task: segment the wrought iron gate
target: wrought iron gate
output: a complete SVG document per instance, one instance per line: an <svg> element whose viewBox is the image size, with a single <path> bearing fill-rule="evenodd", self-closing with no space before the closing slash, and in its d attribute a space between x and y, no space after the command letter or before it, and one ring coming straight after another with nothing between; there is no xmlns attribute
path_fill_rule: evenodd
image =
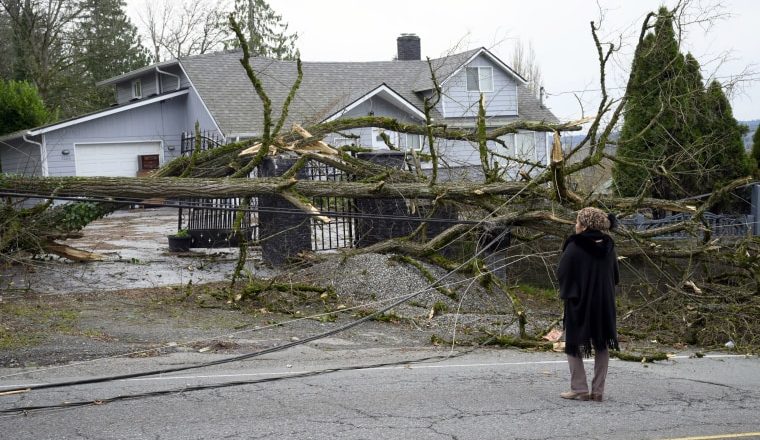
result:
<svg viewBox="0 0 760 440"><path fill-rule="evenodd" d="M234 233L234 223L242 200L237 198L231 199L194 199L182 201L183 207L179 209L178 224L179 229L186 229L192 238L191 248L218 248L239 246L239 236ZM240 232L244 238L248 241L257 239L258 226L256 208L257 199L252 197L250 209L243 213Z"/></svg>
<svg viewBox="0 0 760 440"><path fill-rule="evenodd" d="M324 223L315 218L311 217L311 232L312 250L316 251L327 250L335 250L343 248L349 248L354 246L355 224L352 214L356 212L356 208L353 199L338 197L314 197L311 203L330 219L330 223ZM328 165L310 160L305 168L306 175L310 180L333 181L340 181L349 180L348 174L343 171Z"/></svg>

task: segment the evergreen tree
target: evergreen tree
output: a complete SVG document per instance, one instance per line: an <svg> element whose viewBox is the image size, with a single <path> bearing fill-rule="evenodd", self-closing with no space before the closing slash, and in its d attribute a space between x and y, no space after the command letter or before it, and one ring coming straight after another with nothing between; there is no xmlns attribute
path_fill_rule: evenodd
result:
<svg viewBox="0 0 760 440"><path fill-rule="evenodd" d="M704 100L706 117L704 140L707 154L704 160L705 171L702 180L702 188L710 191L715 187L735 179L749 175L752 167L744 146L743 137L748 131L747 127L738 123L734 117L731 106L723 91L721 84L714 79L708 86Z"/></svg>
<svg viewBox="0 0 760 440"><path fill-rule="evenodd" d="M234 15L236 20L240 25L242 32L248 36L248 44L252 55L280 59L294 59L299 56L295 44L298 37L296 33L289 34L287 31L288 25L282 21L282 16L276 13L265 0L235 0L235 6ZM225 43L226 47L239 47L239 43L234 36Z"/></svg>
<svg viewBox="0 0 760 440"><path fill-rule="evenodd" d="M89 91L88 105L94 108L104 107L113 101L113 94L111 90L95 88L95 83L144 66L149 64L148 53L142 45L136 29L124 12L126 4L124 0L85 0L82 4L83 10L76 34L80 41L77 50L77 60L84 73Z"/></svg>
<svg viewBox="0 0 760 440"><path fill-rule="evenodd" d="M44 124L52 119L51 115L46 108L36 88L32 85L26 82L11 80L7 81L0 79L0 135L2 135L29 128L35 127Z"/></svg>
<svg viewBox="0 0 760 440"><path fill-rule="evenodd" d="M760 125L758 125L753 136L752 141L752 145L751 156L754 163L752 164L756 170L760 168Z"/></svg>
<svg viewBox="0 0 760 440"><path fill-rule="evenodd" d="M82 44L80 48L80 61L86 66L88 74L97 82L148 65L148 53L141 43L137 30L125 13L126 2L122 0L84 0L83 5L83 12L78 31Z"/></svg>
<svg viewBox="0 0 760 440"><path fill-rule="evenodd" d="M671 192L671 196L676 198L700 194L707 192L704 180L705 165L711 155L710 151L711 147L708 139L704 136L708 129L709 115L705 108L706 100L704 85L699 63L689 52L684 58L683 80L684 84L684 93L680 110L677 114L676 125L670 133L681 148L666 151L662 161L664 169L668 170L672 178L671 183L678 189Z"/></svg>
<svg viewBox="0 0 760 440"><path fill-rule="evenodd" d="M11 79L13 76L14 57L15 53L13 42L13 30L10 18L3 7L0 6L0 60L4 60L0 64L0 79Z"/></svg>
<svg viewBox="0 0 760 440"><path fill-rule="evenodd" d="M628 98L625 108L625 117L617 152L618 156L629 164L617 163L613 171L613 177L616 188L621 195L632 196L644 193L656 197L670 198L674 190L673 177L650 174L651 169L669 172L672 162L664 160L683 150L674 133L686 129L682 125L684 115L688 114L689 100L684 100L688 86L683 74L686 62L679 50L672 23L672 14L664 7L659 10L653 32L648 33L636 49L627 89Z"/></svg>
<svg viewBox="0 0 760 440"><path fill-rule="evenodd" d="M635 53L627 90L628 98L625 109L625 117L618 148L618 156L627 163L616 163L613 173L614 183L620 194L626 196L644 195L668 199L677 199L710 192L717 186L749 173L750 165L741 142L742 128L733 117L731 107L719 84L715 81L705 90L699 64L691 54L681 55L673 26L672 13L663 7L659 10L653 31L645 36Z"/></svg>

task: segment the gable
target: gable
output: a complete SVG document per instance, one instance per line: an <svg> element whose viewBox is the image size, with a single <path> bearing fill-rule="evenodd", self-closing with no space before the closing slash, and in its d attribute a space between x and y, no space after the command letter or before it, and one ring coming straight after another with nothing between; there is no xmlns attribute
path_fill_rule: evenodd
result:
<svg viewBox="0 0 760 440"><path fill-rule="evenodd" d="M382 84L324 120L323 122L328 122L343 117L382 116L394 118L404 122L419 122L425 119L424 113L392 89L386 85Z"/></svg>
<svg viewBox="0 0 760 440"><path fill-rule="evenodd" d="M524 78L517 72L485 48L480 48L472 53L468 59L463 62L449 75L443 78L441 82L442 86L452 78L458 74L464 69L469 66L473 66L473 62L479 59L483 60L487 60L488 65L495 67L514 79L519 84L523 85L527 84L527 80Z"/></svg>
<svg viewBox="0 0 760 440"><path fill-rule="evenodd" d="M501 67L490 57L483 53L479 53L462 66L442 83L443 96L439 105L439 111L447 118L470 118L477 117L481 92L485 98L486 116L518 116L518 87L522 85L516 76ZM489 84L481 90L468 90L468 69L477 69L475 77L482 70L484 76L488 76L491 80Z"/></svg>

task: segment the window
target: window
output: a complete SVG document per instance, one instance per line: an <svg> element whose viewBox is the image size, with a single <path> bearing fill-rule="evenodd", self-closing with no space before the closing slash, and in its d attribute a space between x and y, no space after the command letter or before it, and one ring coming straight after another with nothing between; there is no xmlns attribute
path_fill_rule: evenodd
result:
<svg viewBox="0 0 760 440"><path fill-rule="evenodd" d="M515 135L515 156L519 159L532 161L536 160L536 144L534 132L523 132Z"/></svg>
<svg viewBox="0 0 760 440"><path fill-rule="evenodd" d="M132 98L134 99L138 99L142 97L141 80L139 79L135 79L137 80L132 81Z"/></svg>
<svg viewBox="0 0 760 440"><path fill-rule="evenodd" d="M413 149L417 151L421 151L424 144L423 137L420 135L408 133L399 133L399 143L403 150L408 151Z"/></svg>
<svg viewBox="0 0 760 440"><path fill-rule="evenodd" d="M466 69L467 91L484 92L493 92L493 71L492 67L467 67Z"/></svg>

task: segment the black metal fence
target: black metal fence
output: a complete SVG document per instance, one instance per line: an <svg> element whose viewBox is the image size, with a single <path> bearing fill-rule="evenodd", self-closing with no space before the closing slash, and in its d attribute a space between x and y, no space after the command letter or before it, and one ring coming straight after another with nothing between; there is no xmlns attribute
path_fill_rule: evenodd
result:
<svg viewBox="0 0 760 440"><path fill-rule="evenodd" d="M755 224L755 215L722 215L706 212L703 217L703 222L706 228L709 228L713 236L742 236L753 235L753 228ZM620 221L621 224L630 229L637 231L646 231L690 220L692 219L692 215L688 213L680 213L660 219L650 219L641 214L636 214ZM684 230L656 236L660 239L672 239L689 238L693 236L687 231L682 231ZM700 231L699 236L702 237L705 233Z"/></svg>
<svg viewBox="0 0 760 440"><path fill-rule="evenodd" d="M194 132L183 132L181 138L181 146L180 150L182 155L188 155L194 151L197 141L199 144L201 152L202 151L215 148L225 144L226 140L215 132L203 131L200 134L199 139L197 140Z"/></svg>
<svg viewBox="0 0 760 440"><path fill-rule="evenodd" d="M234 220L242 199L232 199L195 199L183 200L183 205L197 205L192 207L180 208L178 216L178 229L187 229L192 239L191 248L212 248L238 246L238 237L234 232ZM352 199L333 197L318 197L312 199L312 204L330 219L327 224L314 217L309 217L311 249L315 251L335 250L354 246L355 222L350 214L357 211ZM190 155L198 144L201 150L208 150L225 144L225 140L214 132L203 131L198 138L191 132L182 133L181 142L181 154ZM316 161L309 161L300 174L301 177L314 180L333 181L349 180L349 176L341 170ZM248 212L244 214L241 230L247 240L259 240L259 198L251 198ZM264 216L271 221L277 221L276 215ZM253 170L251 177L258 176L258 170Z"/></svg>

